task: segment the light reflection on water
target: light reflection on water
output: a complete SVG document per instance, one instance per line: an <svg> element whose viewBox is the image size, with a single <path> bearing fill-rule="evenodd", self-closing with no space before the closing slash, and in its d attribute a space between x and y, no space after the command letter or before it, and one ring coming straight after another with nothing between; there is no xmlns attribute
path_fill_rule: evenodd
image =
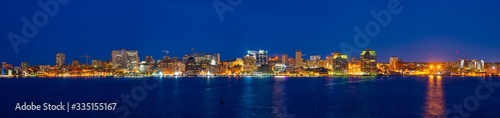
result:
<svg viewBox="0 0 500 118"><path fill-rule="evenodd" d="M286 116L287 114L286 107L286 100L285 93L284 88L285 90L285 84L286 78L275 78L275 82L273 84L272 105L273 103L272 111L273 117L278 117L282 118Z"/></svg>
<svg viewBox="0 0 500 118"><path fill-rule="evenodd" d="M250 78L246 77L234 78L181 78L177 79L165 78L159 80L158 89L148 90L144 101L135 101L130 96L131 101L139 106L130 109L130 117L214 117L219 118L252 117L358 117L442 117L446 112L446 108L453 109L453 103L461 103L468 95L473 95L477 85L483 85L476 78L470 77L355 77L301 78ZM106 79L1 79L0 84L3 88L0 93L5 93L0 103L8 107L0 107L0 112L5 117L35 117L39 116L70 117L74 116L89 117L118 117L121 113L97 111L73 112L63 114L43 111L37 112L13 111L11 106L17 102L32 101L37 103L46 102L103 102L121 99L121 94L130 95L131 90L137 86L142 86L144 81L140 79L118 79L110 78ZM500 94L494 92L489 99L482 101L480 108L471 113L471 117L500 117L500 113L497 109L500 104ZM121 107L128 107L126 102L120 102ZM225 100L224 104L218 103L221 98ZM157 81L151 79L150 83Z"/></svg>
<svg viewBox="0 0 500 118"><path fill-rule="evenodd" d="M441 81L442 81L442 77L440 76L435 77L433 76L429 76L428 81L426 96L425 101L425 113L424 117L429 117L427 118L436 117L443 117L445 112L445 106L443 92Z"/></svg>

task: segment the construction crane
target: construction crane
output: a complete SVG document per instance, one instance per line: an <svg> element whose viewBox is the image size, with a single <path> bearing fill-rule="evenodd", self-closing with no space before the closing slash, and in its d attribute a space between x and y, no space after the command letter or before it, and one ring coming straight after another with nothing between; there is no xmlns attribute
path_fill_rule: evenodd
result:
<svg viewBox="0 0 500 118"><path fill-rule="evenodd" d="M169 52L168 50L162 50L162 52L165 52L165 56L168 56Z"/></svg>
<svg viewBox="0 0 500 118"><path fill-rule="evenodd" d="M85 55L87 56L81 56L79 57L86 58L86 68L88 71L88 65L89 67L88 60L88 59L91 57L87 55L89 54Z"/></svg>

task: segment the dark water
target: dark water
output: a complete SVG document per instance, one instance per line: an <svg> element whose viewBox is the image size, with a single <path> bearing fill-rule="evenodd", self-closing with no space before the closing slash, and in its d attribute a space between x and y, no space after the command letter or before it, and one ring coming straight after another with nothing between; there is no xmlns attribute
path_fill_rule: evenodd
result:
<svg viewBox="0 0 500 118"><path fill-rule="evenodd" d="M500 82L500 78L476 77L356 77L334 78L329 77L313 78L243 78L151 78L143 79L121 78L65 79L58 78L52 79L0 79L0 113L2 117L117 117L121 116L134 117L282 117L409 117L443 117L450 110L449 117L456 116L462 116L457 111L463 111L462 115L470 115L470 117L500 117L500 86L486 87L479 80L487 81L491 79L495 82ZM38 104L46 102L52 103L81 102L89 103L96 102L112 102L120 99L115 111L14 111L16 103L31 102ZM224 104L220 104L220 98L224 98ZM122 110L128 109L128 115ZM459 108L454 110L454 105Z"/></svg>

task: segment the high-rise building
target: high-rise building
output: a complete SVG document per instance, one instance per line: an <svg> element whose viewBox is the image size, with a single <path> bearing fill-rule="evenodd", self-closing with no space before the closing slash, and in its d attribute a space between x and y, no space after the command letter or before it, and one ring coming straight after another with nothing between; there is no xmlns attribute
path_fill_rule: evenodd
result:
<svg viewBox="0 0 500 118"><path fill-rule="evenodd" d="M216 65L220 63L220 54L218 53L209 53L201 52L197 52L193 54L195 55L194 59L195 57L195 62L200 63L207 63L207 64L212 66Z"/></svg>
<svg viewBox="0 0 500 118"><path fill-rule="evenodd" d="M331 68L332 66L333 59L331 58L333 58L333 54L330 56L326 56L326 60L325 58L326 64L324 65L328 68Z"/></svg>
<svg viewBox="0 0 500 118"><path fill-rule="evenodd" d="M402 63L402 59L398 57L392 56L390 58L389 66L389 70L392 71L398 71L401 69L399 68Z"/></svg>
<svg viewBox="0 0 500 118"><path fill-rule="evenodd" d="M255 71L256 67L256 60L255 56L247 55L245 57L244 55L243 61L244 65L243 70L245 73L253 73Z"/></svg>
<svg viewBox="0 0 500 118"><path fill-rule="evenodd" d="M155 63L155 61L153 57L151 56L146 56L145 59L145 63L149 65L151 65Z"/></svg>
<svg viewBox="0 0 500 118"><path fill-rule="evenodd" d="M186 74L189 75L196 75L203 70L201 64L196 62L194 57L188 57L188 59L186 61L185 66Z"/></svg>
<svg viewBox="0 0 500 118"><path fill-rule="evenodd" d="M79 60L75 59L73 60L72 61L72 66L79 66Z"/></svg>
<svg viewBox="0 0 500 118"><path fill-rule="evenodd" d="M98 67L102 67L103 63L102 65L102 60L92 60L92 67L97 68Z"/></svg>
<svg viewBox="0 0 500 118"><path fill-rule="evenodd" d="M376 74L378 70L377 67L377 58L376 53L375 51L370 49L365 49L367 50L363 50L360 55L361 71L370 74Z"/></svg>
<svg viewBox="0 0 500 118"><path fill-rule="evenodd" d="M334 54L333 52L332 61L332 68L334 72L334 73L339 74L346 74L348 70L348 56L345 54L343 54L336 52Z"/></svg>
<svg viewBox="0 0 500 118"><path fill-rule="evenodd" d="M287 65L288 63L288 54L282 54L282 59L281 57L282 61L282 64Z"/></svg>
<svg viewBox="0 0 500 118"><path fill-rule="evenodd" d="M482 60L475 60L477 59L467 60L463 59L461 60L460 61L460 66L459 68L464 71L469 71L480 72L484 72L484 61Z"/></svg>
<svg viewBox="0 0 500 118"><path fill-rule="evenodd" d="M65 54L63 53L57 53L56 56L56 66L60 67L64 65L65 63Z"/></svg>
<svg viewBox="0 0 500 118"><path fill-rule="evenodd" d="M136 50L128 50L123 49L119 50L114 50L112 51L112 55L113 69L120 68L127 69L130 71L138 69L139 65L139 60L138 51Z"/></svg>
<svg viewBox="0 0 500 118"><path fill-rule="evenodd" d="M302 67L302 54L301 50L296 50L295 55L296 56L295 61L295 67L298 68Z"/></svg>
<svg viewBox="0 0 500 118"><path fill-rule="evenodd" d="M268 54L267 56L268 51L264 50L260 50L256 51L254 50L250 50L246 53L250 56L251 56L255 57L256 61L256 66L267 65L268 65Z"/></svg>

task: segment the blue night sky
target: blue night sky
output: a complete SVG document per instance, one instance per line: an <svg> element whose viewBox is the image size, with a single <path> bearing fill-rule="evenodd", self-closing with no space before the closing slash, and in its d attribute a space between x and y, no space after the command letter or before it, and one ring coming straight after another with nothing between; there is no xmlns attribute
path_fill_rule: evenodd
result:
<svg viewBox="0 0 500 118"><path fill-rule="evenodd" d="M213 5L214 0L72 0L64 5L60 5L58 13L53 17L49 16L47 24L42 27L37 27L38 33L32 38L27 38L29 42L18 46L19 51L17 54L6 35L10 32L23 36L21 32L23 24L22 17L27 17L31 22L34 14L42 9L35 0L1 0L0 5L0 44L1 48L0 61L19 65L21 61L28 61L31 65L42 64L55 64L55 55L59 52L65 52L67 64L73 59L86 60L78 56L88 54L93 59L99 59L106 60L111 59L111 50L124 48L139 50L140 58L144 59L145 55L151 55L157 60L165 54L160 50L167 49L171 51L170 55L180 57L191 52L191 48L196 48L195 52L219 52L223 60L241 57L250 49L268 49L271 57L287 53L293 58L295 50L300 49L307 55L321 54L322 58L332 52L343 51L339 45L343 42L356 47L353 40L356 34L353 28L357 26L363 29L368 22L376 20L369 11L387 10L388 0L244 0L239 4L232 7L234 11L226 11L223 15L224 21L221 21ZM380 33L373 38L365 48L370 48L377 51L379 61L387 62L390 56L397 56L402 58L406 61L443 61L454 60L458 58L471 58L482 59L486 61L500 61L500 7L500 1L486 0L479 1L467 0L400 0L402 11L398 14L393 14L390 23L385 27L380 28ZM227 0L221 0L222 3L227 4ZM350 56L360 57L358 53Z"/></svg>

